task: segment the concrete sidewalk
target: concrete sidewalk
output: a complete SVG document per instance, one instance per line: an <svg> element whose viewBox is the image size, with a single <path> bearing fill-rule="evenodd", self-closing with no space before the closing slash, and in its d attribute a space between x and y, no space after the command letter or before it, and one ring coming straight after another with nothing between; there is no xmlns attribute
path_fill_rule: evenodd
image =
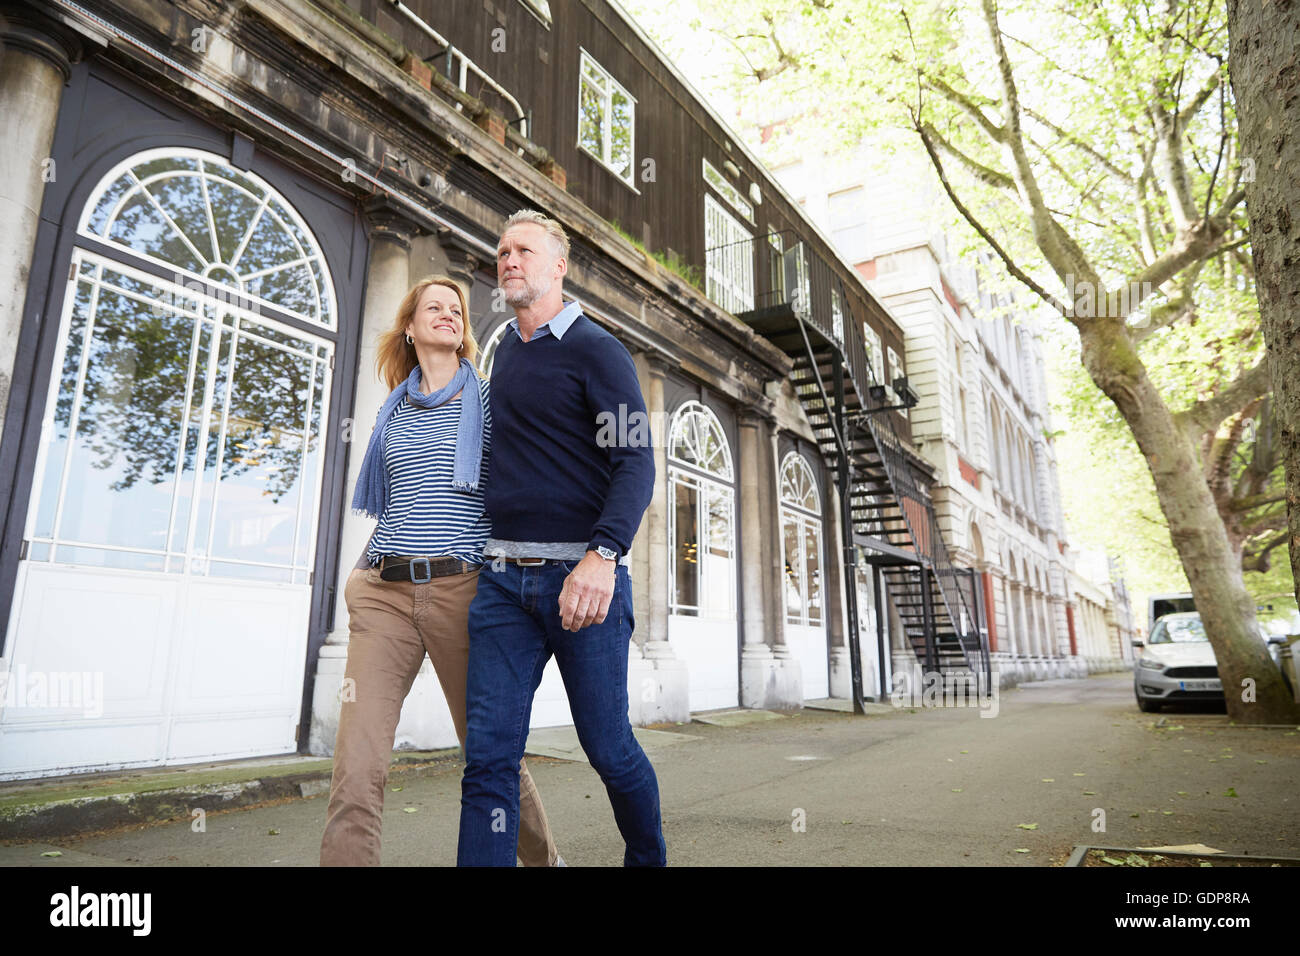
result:
<svg viewBox="0 0 1300 956"><path fill-rule="evenodd" d="M287 755L171 767L83 774L38 780L0 782L0 843L54 839L82 835L128 826L191 819L199 808L206 813L253 807L294 798L309 798L329 793L333 764L332 758ZM394 752L390 775L394 779L461 767L460 748L442 750ZM530 755L586 762L573 727L541 728L530 733L525 751ZM633 732L648 754L676 743L693 741L693 736L637 727ZM718 720L729 726L779 716L765 711L733 711L715 718L703 713L703 721Z"/></svg>
<svg viewBox="0 0 1300 956"><path fill-rule="evenodd" d="M788 716L746 711L701 714L689 725L639 732L659 779L664 831L671 865L983 865L1006 866L1063 865L1075 845L1164 846L1195 844L1252 856L1300 856L1300 730L1234 727L1222 712L1190 707L1158 716L1137 712L1128 675L1105 675L1003 691L995 720L969 708L887 708L866 717L810 708ZM60 780L57 785L9 785L0 796L9 807L126 800L138 807L154 800L156 813L171 807L173 823L121 825L107 833L25 838L0 847L0 866L314 866L324 823L328 762L293 759L116 776L116 783ZM455 863L462 763L454 752L400 755L385 794L383 864L438 867ZM560 848L569 866L621 864L623 847L603 786L576 746L570 728L552 728L533 735L530 764ZM262 795L262 805L221 812ZM202 797L213 808L191 821Z"/></svg>

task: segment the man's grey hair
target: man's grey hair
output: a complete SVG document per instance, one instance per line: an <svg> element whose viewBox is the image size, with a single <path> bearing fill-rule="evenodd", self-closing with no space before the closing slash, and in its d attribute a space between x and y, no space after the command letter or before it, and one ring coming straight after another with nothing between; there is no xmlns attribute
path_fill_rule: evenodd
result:
<svg viewBox="0 0 1300 956"><path fill-rule="evenodd" d="M524 209L516 212L507 219L502 229L502 235L513 226L531 223L541 226L545 231L556 256L567 260L569 256L569 241L562 225L557 221L535 210Z"/></svg>

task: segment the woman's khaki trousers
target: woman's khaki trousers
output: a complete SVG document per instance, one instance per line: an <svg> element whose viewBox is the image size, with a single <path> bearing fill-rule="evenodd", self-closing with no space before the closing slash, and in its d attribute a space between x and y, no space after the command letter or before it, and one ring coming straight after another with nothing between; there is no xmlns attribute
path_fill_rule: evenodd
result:
<svg viewBox="0 0 1300 956"><path fill-rule="evenodd" d="M378 569L353 570L345 587L350 636L327 819L321 846L321 865L379 865L383 802L400 710L427 652L444 692L459 742L464 746L466 727L466 679L469 643L467 627L468 609L477 587L478 572L437 577L426 583L382 581ZM554 866L556 851L542 803L524 761L520 765L520 820L518 856L525 866Z"/></svg>

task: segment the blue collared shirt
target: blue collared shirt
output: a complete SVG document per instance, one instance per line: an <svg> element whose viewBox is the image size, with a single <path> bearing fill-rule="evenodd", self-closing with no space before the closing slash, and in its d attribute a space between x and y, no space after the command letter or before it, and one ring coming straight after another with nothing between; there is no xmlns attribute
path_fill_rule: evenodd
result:
<svg viewBox="0 0 1300 956"><path fill-rule="evenodd" d="M572 324L582 313L581 305L578 301L574 300L569 302L552 318L538 327L533 334L534 339L547 334L553 334L561 340ZM517 318L511 318L507 324L519 337L523 341L522 334L519 329Z"/></svg>

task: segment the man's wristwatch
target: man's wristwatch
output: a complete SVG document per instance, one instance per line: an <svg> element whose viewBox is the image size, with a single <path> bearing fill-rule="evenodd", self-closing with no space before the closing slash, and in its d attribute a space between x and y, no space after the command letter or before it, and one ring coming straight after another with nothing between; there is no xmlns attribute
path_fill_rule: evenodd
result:
<svg viewBox="0 0 1300 956"><path fill-rule="evenodd" d="M617 561L618 555L616 551L603 546L598 546L593 549L599 556L608 561Z"/></svg>

